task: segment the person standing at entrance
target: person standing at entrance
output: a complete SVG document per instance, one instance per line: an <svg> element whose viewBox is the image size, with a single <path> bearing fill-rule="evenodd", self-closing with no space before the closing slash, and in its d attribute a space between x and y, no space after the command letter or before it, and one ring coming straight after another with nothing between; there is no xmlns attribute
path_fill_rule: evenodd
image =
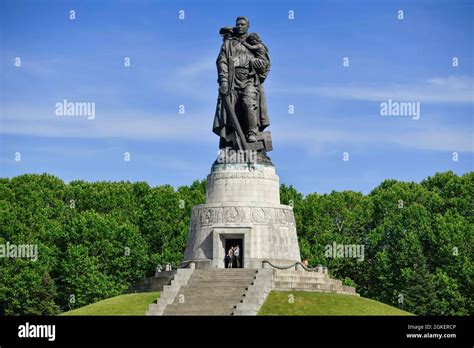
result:
<svg viewBox="0 0 474 348"><path fill-rule="evenodd" d="M234 259L234 251L232 247L228 250L226 257L227 261L227 268L232 268Z"/></svg>
<svg viewBox="0 0 474 348"><path fill-rule="evenodd" d="M234 248L234 255L236 262L236 267L239 268L241 267L240 258L240 250L238 245L235 245Z"/></svg>

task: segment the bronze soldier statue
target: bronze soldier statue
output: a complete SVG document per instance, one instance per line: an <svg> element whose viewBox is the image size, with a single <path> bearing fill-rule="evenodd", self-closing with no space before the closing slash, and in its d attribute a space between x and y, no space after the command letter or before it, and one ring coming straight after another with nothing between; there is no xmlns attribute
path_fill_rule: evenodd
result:
<svg viewBox="0 0 474 348"><path fill-rule="evenodd" d="M223 43L216 62L218 72L219 94L212 132L220 136L219 149L252 150L257 152L257 162L272 164L266 153L272 150L271 133L263 130L270 124L267 110L263 84L270 70L270 60L267 48L256 33L247 34L250 24L248 17L237 17L235 28L225 27L221 28L220 33L223 38Z"/></svg>

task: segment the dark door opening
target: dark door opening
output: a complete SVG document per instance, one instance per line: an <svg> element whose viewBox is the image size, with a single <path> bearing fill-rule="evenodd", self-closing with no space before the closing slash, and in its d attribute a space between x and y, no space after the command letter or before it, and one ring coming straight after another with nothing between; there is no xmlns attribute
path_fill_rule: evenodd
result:
<svg viewBox="0 0 474 348"><path fill-rule="evenodd" d="M225 256L226 254L225 263L225 267L228 268L243 268L243 239L225 239ZM232 260L229 256L229 251L232 247L234 250L233 257ZM229 263L232 263L232 267L230 267ZM238 249L235 248L238 247Z"/></svg>

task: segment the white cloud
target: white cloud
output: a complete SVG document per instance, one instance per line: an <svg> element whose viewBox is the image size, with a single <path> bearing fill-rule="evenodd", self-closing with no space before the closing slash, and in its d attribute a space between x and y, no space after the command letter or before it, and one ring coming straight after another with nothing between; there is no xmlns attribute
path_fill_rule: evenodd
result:
<svg viewBox="0 0 474 348"><path fill-rule="evenodd" d="M203 109L199 113L173 114L157 114L131 110L110 110L104 113L98 111L96 119L58 117L50 110L20 106L4 105L0 133L7 134L59 137L98 138L118 138L144 140L168 140L192 142L216 142L216 137L211 132L215 101L210 99L207 111ZM414 122L408 130L392 129L384 126L364 125L343 125L336 122L340 116L324 117L332 122L309 127L304 123L289 122L284 118L277 118L272 115L272 125L269 130L274 133L275 145L283 143L299 147L310 152L328 151L340 144L351 144L362 147L381 146L385 144L421 150L474 152L473 143L472 128L467 127L442 124ZM450 76L446 78L433 78L416 87L411 86L371 87L296 88L290 92L323 93L334 97L371 100L412 100L440 102L472 102L472 78ZM182 88L195 86L207 70L215 67L209 66L207 58L175 70L179 76L189 75L189 78L179 78L174 82Z"/></svg>
<svg viewBox="0 0 474 348"><path fill-rule="evenodd" d="M367 148L372 148L395 145L409 149L439 151L445 151L474 152L474 145L472 131L464 128L442 127L440 125L432 124L425 126L413 127L412 129L405 131L380 128L377 129L371 128L360 129L348 127L344 129L328 126L323 126L316 129L309 129L303 125L293 123L289 124L279 122L272 131L277 142L303 147L306 151L317 154L326 151L333 151L335 147L342 145L347 146L357 146Z"/></svg>
<svg viewBox="0 0 474 348"><path fill-rule="evenodd" d="M425 81L413 84L380 84L364 85L358 84L323 86L306 86L282 89L274 88L271 91L280 93L303 94L316 95L329 98L363 100L380 102L389 99L403 101L409 101L433 103L474 103L474 80L472 77L460 76L450 76L443 78L431 78Z"/></svg>
<svg viewBox="0 0 474 348"><path fill-rule="evenodd" d="M212 73L216 74L216 66L215 62L216 60L216 56L211 56L206 55L206 56L195 61L187 65L182 67L178 67L176 71L178 76L185 78L195 78L202 74L207 73Z"/></svg>
<svg viewBox="0 0 474 348"><path fill-rule="evenodd" d="M22 108L9 110L2 122L0 130L2 134L9 134L54 137L95 138L117 138L149 141L158 140L165 140L187 142L216 142L218 138L211 133L213 115L212 109L198 113L188 113L181 115L148 114L124 110L115 112L99 113L93 121L83 117L70 118L54 116L53 112L39 112ZM360 125L358 128L353 125L342 126L336 123L326 124L310 129L302 122L289 122L282 118L274 118L270 129L273 134L275 145L284 144L296 146L310 152L330 151L341 144L368 147L388 145L397 145L402 147L422 150L474 152L473 138L471 129L443 125L432 123L428 125L416 123L408 130L403 131L396 129ZM327 118L337 120L338 116Z"/></svg>
<svg viewBox="0 0 474 348"><path fill-rule="evenodd" d="M474 152L474 146L472 132L473 131L461 129L453 130L446 129L442 131L435 129L428 129L415 132L397 134L393 135L387 135L387 141L398 144L404 147L425 150L445 151L452 152L456 151L463 152Z"/></svg>
<svg viewBox="0 0 474 348"><path fill-rule="evenodd" d="M213 114L204 112L198 113L190 113L169 115L163 114L147 114L139 112L122 110L103 112L97 112L95 119L89 120L85 117L60 117L54 115L54 110L47 111L29 110L23 107L18 109L12 108L5 111L2 120L0 130L1 134L9 134L51 137L104 138L118 138L144 140L159 140L164 139L184 141L202 141L211 131ZM216 141L216 138L209 137L209 141Z"/></svg>

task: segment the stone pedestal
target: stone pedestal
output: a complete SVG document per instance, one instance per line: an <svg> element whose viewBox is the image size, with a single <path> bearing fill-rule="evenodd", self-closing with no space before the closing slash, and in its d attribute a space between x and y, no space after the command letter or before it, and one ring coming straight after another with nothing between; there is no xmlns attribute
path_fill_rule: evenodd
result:
<svg viewBox="0 0 474 348"><path fill-rule="evenodd" d="M214 164L207 178L206 204L193 207L190 228L184 257L185 261L195 261L197 268L225 268L225 245L227 239L236 239L242 241L242 259L244 268L262 268L262 261L266 260L279 265L289 265L301 261L293 212L291 207L280 204L279 189L279 179L275 172L274 166L269 164Z"/></svg>

